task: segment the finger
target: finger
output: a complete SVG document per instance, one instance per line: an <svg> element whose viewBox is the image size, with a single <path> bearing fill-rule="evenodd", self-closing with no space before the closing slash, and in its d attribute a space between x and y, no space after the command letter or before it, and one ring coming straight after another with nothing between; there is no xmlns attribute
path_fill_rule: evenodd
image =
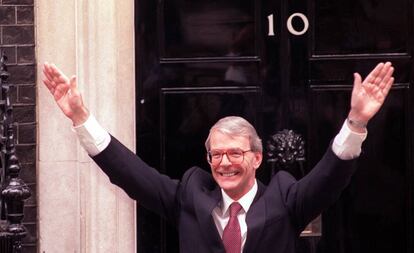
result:
<svg viewBox="0 0 414 253"><path fill-rule="evenodd" d="M65 76L61 70L54 64L51 64L51 68L53 71L55 73L60 76Z"/></svg>
<svg viewBox="0 0 414 253"><path fill-rule="evenodd" d="M52 65L46 64L44 66L43 72L46 78L52 82L50 83L54 86L58 85L59 83L63 83L67 82L67 81L64 76L63 78L61 74L55 69L57 68L53 68Z"/></svg>
<svg viewBox="0 0 414 253"><path fill-rule="evenodd" d="M51 94L54 95L56 88L55 90L55 86L52 85L49 80L43 80L43 82Z"/></svg>
<svg viewBox="0 0 414 253"><path fill-rule="evenodd" d="M68 81L67 77L61 76L56 76L53 78L53 82L57 83L55 84L64 83L69 84L69 79Z"/></svg>
<svg viewBox="0 0 414 253"><path fill-rule="evenodd" d="M364 81L364 83L366 82L370 83L374 83L375 81L375 80L381 71L384 65L384 63L380 62L382 63L377 64L377 65L367 76Z"/></svg>
<svg viewBox="0 0 414 253"><path fill-rule="evenodd" d="M392 67L390 67L387 72L379 86L380 89L384 89L385 87L388 83L393 74L394 70L394 68Z"/></svg>
<svg viewBox="0 0 414 253"><path fill-rule="evenodd" d="M375 80L374 84L379 86L383 80L386 76L391 67L391 63L390 62L386 62L381 70L378 74L377 78Z"/></svg>
<svg viewBox="0 0 414 253"><path fill-rule="evenodd" d="M63 80L63 82L69 83L69 80L67 76L58 68L57 67L55 64L51 64L50 66L51 72L53 77L57 78L57 80Z"/></svg>
<svg viewBox="0 0 414 253"><path fill-rule="evenodd" d="M53 88L54 88L54 87L51 82L47 79L44 79L42 80L46 87L50 90Z"/></svg>
<svg viewBox="0 0 414 253"><path fill-rule="evenodd" d="M43 72L47 72L49 69L49 63L47 62L46 61L43 65Z"/></svg>
<svg viewBox="0 0 414 253"><path fill-rule="evenodd" d="M50 64L48 62L44 62L43 67L43 69L48 71L49 69Z"/></svg>
<svg viewBox="0 0 414 253"><path fill-rule="evenodd" d="M388 96L387 95L389 92L393 84L395 79L393 78L395 77L391 77L388 81L384 88L382 90L382 94L383 92L384 96Z"/></svg>
<svg viewBox="0 0 414 253"><path fill-rule="evenodd" d="M52 63L52 64L49 65L49 68L51 72L55 73L59 73L58 69L56 65Z"/></svg>
<svg viewBox="0 0 414 253"><path fill-rule="evenodd" d="M45 69L47 73L51 76L54 76L56 73L53 67L52 68L52 64L45 64Z"/></svg>
<svg viewBox="0 0 414 253"><path fill-rule="evenodd" d="M52 73L48 66L45 65L43 69L44 76L48 79L51 80L53 80Z"/></svg>

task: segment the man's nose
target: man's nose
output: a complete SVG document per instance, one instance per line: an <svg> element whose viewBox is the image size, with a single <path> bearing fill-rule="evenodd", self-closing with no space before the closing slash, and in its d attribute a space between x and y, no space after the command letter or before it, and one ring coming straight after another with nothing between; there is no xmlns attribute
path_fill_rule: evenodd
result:
<svg viewBox="0 0 414 253"><path fill-rule="evenodd" d="M232 164L229 159L227 153L223 154L223 155L220 165L224 166L229 165L231 165Z"/></svg>

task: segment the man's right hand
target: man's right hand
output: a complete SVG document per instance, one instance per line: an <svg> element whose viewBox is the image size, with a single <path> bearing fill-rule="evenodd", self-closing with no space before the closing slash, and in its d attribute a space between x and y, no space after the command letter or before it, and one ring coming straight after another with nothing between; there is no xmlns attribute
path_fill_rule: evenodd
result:
<svg viewBox="0 0 414 253"><path fill-rule="evenodd" d="M83 102L81 94L78 89L77 86L76 76L72 76L70 79L57 68L54 64L50 64L46 62L43 67L43 71L45 78L43 82L49 90L53 96L56 102L62 111L68 118L72 120L74 126L77 126L83 123L88 119L89 115L89 111L85 106Z"/></svg>

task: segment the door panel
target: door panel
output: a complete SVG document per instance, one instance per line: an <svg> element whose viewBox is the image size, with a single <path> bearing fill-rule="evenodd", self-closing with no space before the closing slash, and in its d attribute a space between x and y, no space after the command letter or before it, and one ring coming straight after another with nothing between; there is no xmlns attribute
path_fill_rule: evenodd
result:
<svg viewBox="0 0 414 253"><path fill-rule="evenodd" d="M160 17L161 18L160 37L165 39L161 39L161 57L165 59L172 58L223 57L257 56L255 20L255 13L257 2L252 0L206 1L171 0L173 1L162 1Z"/></svg>
<svg viewBox="0 0 414 253"><path fill-rule="evenodd" d="M410 0L380 1L370 0L334 1L323 0L314 2L313 7L315 20L314 25L314 36L313 51L314 55L325 55L338 54L342 55L351 54L409 53L408 37L410 33L410 24L408 20L410 16L412 6Z"/></svg>
<svg viewBox="0 0 414 253"><path fill-rule="evenodd" d="M413 176L412 146L413 142L412 85L413 47L412 0L381 1L377 0L302 1L298 0L259 1L247 0L216 1L196 0L162 0L158 1L136 0L137 94L137 153L152 166L173 178L179 178L190 167L196 165L209 170L205 157L204 142L210 126L221 117L228 115L239 115L248 119L256 127L265 147L271 136L283 129L292 129L305 139L305 160L302 165L306 174L316 164L343 123L348 113L354 72L359 72L363 77L380 61L392 61L395 68L396 83L382 109L368 127L369 135L365 142L357 171L338 201L322 214L322 236L302 237L298 244L298 252L336 252L340 253L387 252L412 253L413 221L412 188ZM138 252L178 252L177 231L151 212L140 207L138 211ZM266 184L270 180L272 168L271 163L264 161L257 177ZM293 34L303 30L301 35Z"/></svg>

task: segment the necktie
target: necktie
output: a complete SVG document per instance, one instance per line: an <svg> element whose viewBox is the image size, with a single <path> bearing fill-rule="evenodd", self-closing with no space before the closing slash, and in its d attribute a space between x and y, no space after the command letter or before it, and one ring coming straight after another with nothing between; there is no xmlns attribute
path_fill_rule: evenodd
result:
<svg viewBox="0 0 414 253"><path fill-rule="evenodd" d="M241 206L238 202L233 202L230 206L230 217L228 222L223 232L223 236L222 238L224 246L226 250L226 253L240 253L241 251L241 236L240 227L237 216L242 207Z"/></svg>

